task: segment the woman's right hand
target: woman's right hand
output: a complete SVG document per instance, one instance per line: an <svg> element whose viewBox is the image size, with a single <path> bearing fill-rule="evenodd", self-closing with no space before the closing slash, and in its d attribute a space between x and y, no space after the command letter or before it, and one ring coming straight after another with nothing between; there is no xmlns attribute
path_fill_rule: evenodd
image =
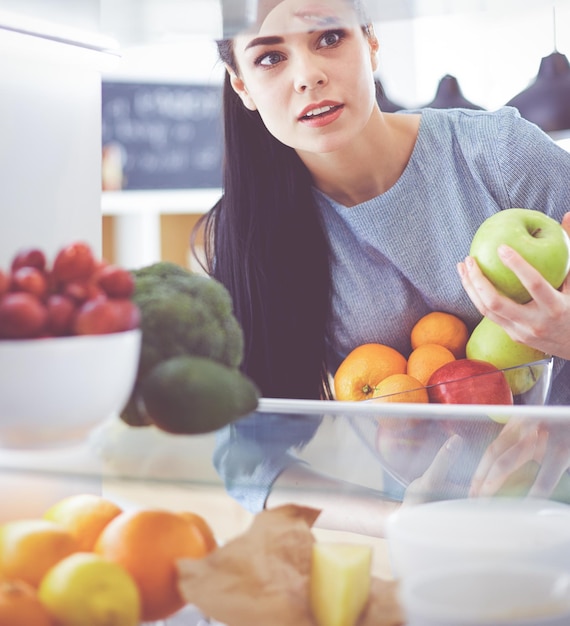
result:
<svg viewBox="0 0 570 626"><path fill-rule="evenodd" d="M442 445L427 469L422 475L409 484L404 495L402 506L444 499L451 499L462 495L463 488L449 478L454 467L461 462L461 453L465 443L460 435L454 434Z"/></svg>
<svg viewBox="0 0 570 626"><path fill-rule="evenodd" d="M497 291L490 281L486 278L473 257L468 257L457 266L463 286L480 313L501 326L513 340L526 344L545 353L570 360L570 273L566 278L562 286L557 290L547 282L541 274L514 250L507 246L500 246L498 252L500 258L506 267L513 271L532 297L531 301L520 304ZM565 214L562 223L563 227L570 236L570 212Z"/></svg>
<svg viewBox="0 0 570 626"><path fill-rule="evenodd" d="M481 459L472 480L469 496L482 497L495 495L507 480L511 476L530 462L535 462L539 467L537 474L529 488L528 496L549 498L559 483L561 478L570 467L570 426L564 422L544 421L513 416L509 420L495 440L490 444Z"/></svg>

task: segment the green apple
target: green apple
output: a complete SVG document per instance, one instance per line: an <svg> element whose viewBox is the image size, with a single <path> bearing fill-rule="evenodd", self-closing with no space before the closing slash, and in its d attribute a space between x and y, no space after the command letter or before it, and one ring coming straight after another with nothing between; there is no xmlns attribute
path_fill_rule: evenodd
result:
<svg viewBox="0 0 570 626"><path fill-rule="evenodd" d="M497 254L498 247L502 244L506 244L515 250L528 262L539 271L544 278L558 290L570 270L570 241L563 227L555 220L537 210L518 208L509 208L501 211L486 219L479 227L473 238L470 249L470 256L474 257L485 276L491 281L498 290L519 303L527 302L531 299L530 295L513 272L504 265Z"/></svg>
<svg viewBox="0 0 570 626"><path fill-rule="evenodd" d="M546 359L550 356L525 344L514 341L501 326L484 316L471 334L466 345L466 353L468 358L481 360L489 362L499 369L509 368ZM541 366L533 366L504 372L514 395L522 394L533 387L541 373Z"/></svg>

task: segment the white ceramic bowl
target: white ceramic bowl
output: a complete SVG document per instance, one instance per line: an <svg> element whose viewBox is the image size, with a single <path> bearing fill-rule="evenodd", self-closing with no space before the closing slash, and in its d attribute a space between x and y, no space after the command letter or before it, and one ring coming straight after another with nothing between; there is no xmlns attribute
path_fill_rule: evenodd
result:
<svg viewBox="0 0 570 626"><path fill-rule="evenodd" d="M442 567L451 568L470 566L479 566L498 561L502 563L567 568L570 572L570 505L547 500L530 498L476 498L441 501L405 506L387 518L386 535L391 563L395 576L402 579L429 572Z"/></svg>
<svg viewBox="0 0 570 626"><path fill-rule="evenodd" d="M0 446L7 448L27 448L53 446L81 440L97 424L122 410L132 391L138 367L142 332L136 329L131 331L101 335L0 341Z"/></svg>
<svg viewBox="0 0 570 626"><path fill-rule="evenodd" d="M406 626L568 626L570 622L570 573L562 569L540 566L496 562L483 565L453 567L412 576L400 586L400 600L407 619Z"/></svg>

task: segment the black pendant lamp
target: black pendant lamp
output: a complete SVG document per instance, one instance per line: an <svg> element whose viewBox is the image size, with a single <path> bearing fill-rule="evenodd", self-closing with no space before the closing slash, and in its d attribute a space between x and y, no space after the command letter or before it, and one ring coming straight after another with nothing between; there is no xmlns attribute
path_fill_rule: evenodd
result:
<svg viewBox="0 0 570 626"><path fill-rule="evenodd" d="M509 101L507 105L516 107L524 118L534 123L546 132L560 131L570 129L570 64L566 56L556 51L551 54L542 58L537 76L531 85Z"/></svg>
<svg viewBox="0 0 570 626"><path fill-rule="evenodd" d="M479 110L484 110L483 107L477 105L471 102L464 97L458 82L457 78L451 75L447 74L439 82L435 97L432 101L420 108L437 108L441 109L458 108L465 108Z"/></svg>

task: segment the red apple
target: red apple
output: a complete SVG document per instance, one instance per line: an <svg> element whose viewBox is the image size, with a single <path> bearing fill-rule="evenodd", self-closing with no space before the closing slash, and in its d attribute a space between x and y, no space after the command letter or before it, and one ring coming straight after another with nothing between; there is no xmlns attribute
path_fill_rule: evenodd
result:
<svg viewBox="0 0 570 626"><path fill-rule="evenodd" d="M73 280L63 284L63 285L60 289L60 293L70 298L78 304L81 304L87 301L102 298L106 299L106 295L102 289L92 280L89 278L82 280Z"/></svg>
<svg viewBox="0 0 570 626"><path fill-rule="evenodd" d="M82 304L78 310L73 322L73 332L78 335L91 334L104 334L127 331L138 327L140 322L140 310L134 302L128 299L114 299L99 297Z"/></svg>
<svg viewBox="0 0 570 626"><path fill-rule="evenodd" d="M68 335L72 333L73 323L76 310L76 303L70 298L60 294L53 294L48 297L46 304L48 313L47 329L54 335L59 336Z"/></svg>
<svg viewBox="0 0 570 626"><path fill-rule="evenodd" d="M73 322L73 332L77 335L92 335L113 333L118 331L119 326L118 311L111 300L104 298L97 298L95 299L86 301L78 310Z"/></svg>
<svg viewBox="0 0 570 626"><path fill-rule="evenodd" d="M97 283L102 290L110 297L115 298L128 298L133 294L135 287L135 280L133 275L126 269L112 265L107 265L97 272Z"/></svg>
<svg viewBox="0 0 570 626"><path fill-rule="evenodd" d="M48 314L46 308L40 300L32 294L25 292L13 292L5 295L0 302L0 337L9 339L28 338L36 337L44 332Z"/></svg>
<svg viewBox="0 0 570 626"><path fill-rule="evenodd" d="M127 298L120 298L116 299L110 299L115 309L117 317L117 332L132 330L140 326L141 316L139 307L131 300Z"/></svg>
<svg viewBox="0 0 570 626"><path fill-rule="evenodd" d="M94 271L96 266L96 262L92 250L89 245L83 242L75 242L61 249L56 256L53 264L52 273L57 280L63 282L85 279L89 278Z"/></svg>
<svg viewBox="0 0 570 626"><path fill-rule="evenodd" d="M18 291L30 293L42 300L48 291L48 284L45 275L43 271L31 266L22 266L12 272L11 287L11 291Z"/></svg>
<svg viewBox="0 0 570 626"><path fill-rule="evenodd" d="M430 401L434 403L513 405L513 398L511 390L504 373L490 363L475 359L464 358L444 364L432 374L428 382L428 393Z"/></svg>
<svg viewBox="0 0 570 626"><path fill-rule="evenodd" d="M44 252L37 248L27 248L19 251L13 258L11 266L11 271L13 272L22 267L33 267L41 271L44 271L46 267L46 258Z"/></svg>
<svg viewBox="0 0 570 626"><path fill-rule="evenodd" d="M0 269L0 297L9 290L11 279L8 273L5 272Z"/></svg>

